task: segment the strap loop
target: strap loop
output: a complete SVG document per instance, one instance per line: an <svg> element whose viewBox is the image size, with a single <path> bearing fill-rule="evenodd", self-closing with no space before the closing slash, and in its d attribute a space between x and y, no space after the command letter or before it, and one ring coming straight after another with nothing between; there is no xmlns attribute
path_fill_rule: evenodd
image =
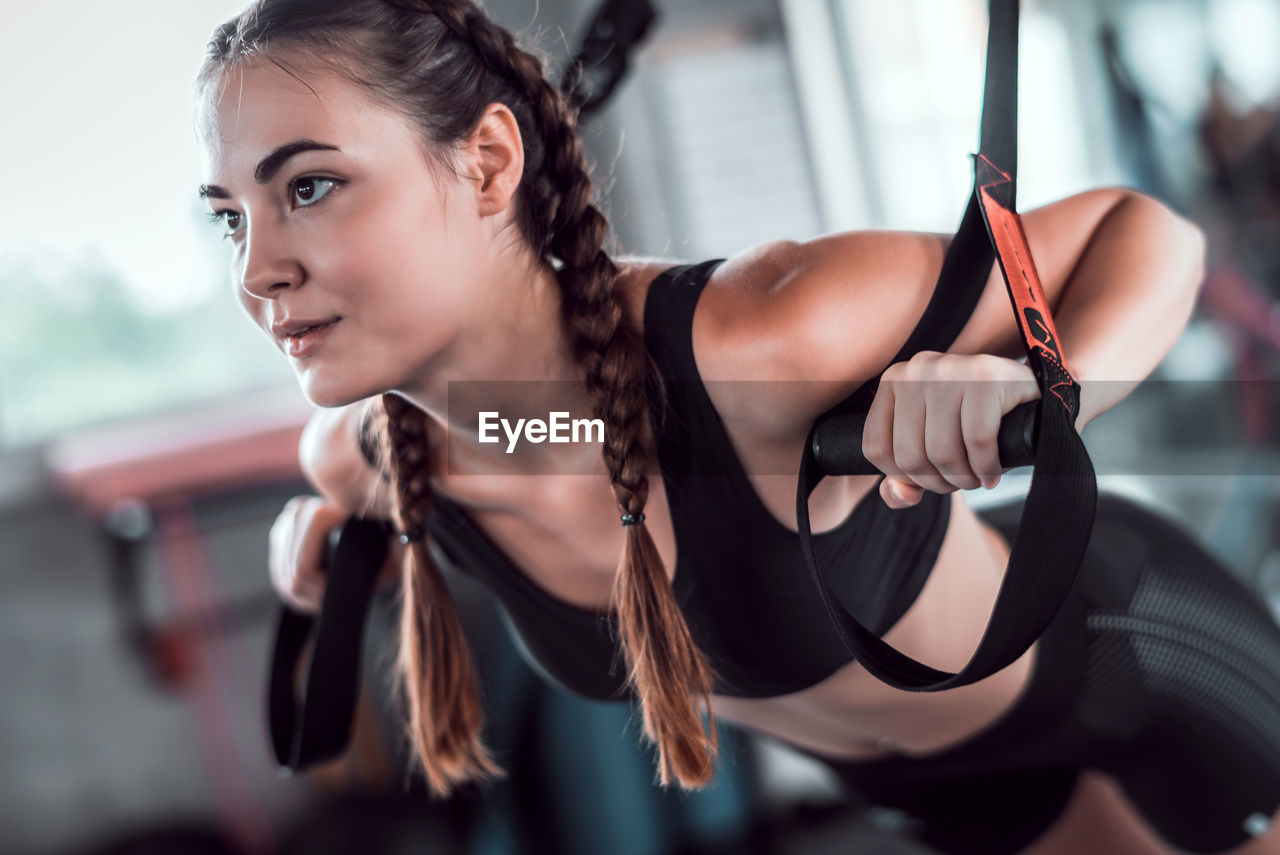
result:
<svg viewBox="0 0 1280 855"><path fill-rule="evenodd" d="M808 499L826 473L817 456L818 437L838 427L837 417L869 411L878 381L867 383L814 422L805 445L797 485L797 520L805 562L838 633L855 659L884 683L909 691L937 691L977 682L1016 661L1046 629L1062 606L1076 578L1092 531L1097 499L1096 478L1091 462L1074 425L1079 411L1079 387L1067 369L1015 205L1018 0L991 0L980 153L974 157L975 185L960 228L947 253L934 294L917 330L890 364L903 361L923 349L945 350L954 340L975 307L985 285L993 258L998 260L1022 334L1029 361L1041 393L1036 409L1032 484L1022 510L1020 524L987 629L971 659L958 674L931 668L886 644L839 605L818 568L813 548Z"/></svg>

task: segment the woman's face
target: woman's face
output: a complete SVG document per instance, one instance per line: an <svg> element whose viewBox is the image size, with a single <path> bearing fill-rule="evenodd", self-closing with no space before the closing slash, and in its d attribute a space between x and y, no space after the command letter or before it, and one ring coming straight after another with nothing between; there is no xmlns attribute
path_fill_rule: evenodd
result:
<svg viewBox="0 0 1280 855"><path fill-rule="evenodd" d="M254 60L225 72L200 106L200 130L206 154L206 183L200 190L231 246L231 282L241 306L291 360L305 395L318 406L337 406L395 388L445 350L461 330L475 297L468 301L469 284L478 281L487 251L479 215L468 202L471 183L430 165L414 128L402 114L370 101L358 87L331 73L303 74L310 89L272 63ZM301 342L276 335L273 324L338 319L331 326Z"/></svg>

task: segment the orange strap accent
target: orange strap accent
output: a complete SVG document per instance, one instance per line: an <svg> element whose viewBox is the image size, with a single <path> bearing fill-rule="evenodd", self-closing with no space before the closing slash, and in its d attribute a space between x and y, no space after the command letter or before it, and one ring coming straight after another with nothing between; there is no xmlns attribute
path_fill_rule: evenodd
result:
<svg viewBox="0 0 1280 855"><path fill-rule="evenodd" d="M1006 207L996 194L995 188L1009 180L1009 176L980 154L981 158L1005 179L982 185L979 189L980 199L986 214L1005 276L1023 337L1028 349L1036 351L1044 358L1058 365L1068 376L1074 376L1067 366L1059 344L1059 339L1021 221L1018 213Z"/></svg>

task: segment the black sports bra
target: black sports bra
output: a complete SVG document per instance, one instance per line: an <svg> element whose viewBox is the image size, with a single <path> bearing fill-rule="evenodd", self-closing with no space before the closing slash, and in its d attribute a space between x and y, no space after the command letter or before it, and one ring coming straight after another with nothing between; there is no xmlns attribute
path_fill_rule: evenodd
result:
<svg viewBox="0 0 1280 855"><path fill-rule="evenodd" d="M765 507L749 481L698 374L692 350L692 320L697 301L711 273L723 260L671 268L658 275L649 288L644 309L644 339L668 390L666 422L653 428L678 551L673 589L694 638L717 673L716 693L759 698L791 693L817 683L851 661L803 564L798 534L784 526ZM531 663L545 675L577 694L601 700L629 698L614 616L585 610L556 599L530 579L456 504L439 495L427 529L451 563L490 586ZM827 581L844 607L879 636L886 634L917 598L936 560L950 516L950 497L927 491L916 507L890 511L873 489L834 529L813 535L819 566L838 568L838 577Z"/></svg>

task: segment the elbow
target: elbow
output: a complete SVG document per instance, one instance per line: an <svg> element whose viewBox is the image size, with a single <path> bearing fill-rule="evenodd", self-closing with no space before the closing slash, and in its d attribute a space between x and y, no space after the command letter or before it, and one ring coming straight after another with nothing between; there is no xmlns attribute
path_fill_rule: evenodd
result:
<svg viewBox="0 0 1280 855"><path fill-rule="evenodd" d="M1175 214L1170 214L1174 219L1172 227L1174 235L1171 239L1178 257L1182 258L1185 272L1185 284L1190 296L1190 301L1194 305L1206 280L1207 272L1207 237L1202 227L1190 220Z"/></svg>
<svg viewBox="0 0 1280 855"><path fill-rule="evenodd" d="M1115 207L1135 207L1145 210L1150 237L1160 256L1169 259L1178 259L1182 275L1176 278L1179 289L1191 295L1193 301L1205 281L1207 270L1207 236L1199 224L1179 214L1159 200L1136 190L1124 189Z"/></svg>
<svg viewBox="0 0 1280 855"><path fill-rule="evenodd" d="M1187 240L1192 256L1194 287L1197 293L1205 281L1207 274L1207 237L1202 227L1191 221L1185 219L1181 221L1188 227L1190 234Z"/></svg>
<svg viewBox="0 0 1280 855"><path fill-rule="evenodd" d="M1180 330L1185 328L1195 312L1207 274L1207 238L1203 229L1197 223L1170 212L1169 235L1166 239L1166 246L1171 258L1179 259L1175 264L1174 281L1170 283L1170 290L1175 296L1175 311Z"/></svg>
<svg viewBox="0 0 1280 855"><path fill-rule="evenodd" d="M1173 281L1169 283L1170 290L1176 297L1176 311L1183 329L1190 320L1200 297L1206 279L1207 267L1207 238L1202 228L1197 224L1170 211L1164 247L1171 259L1175 259Z"/></svg>

